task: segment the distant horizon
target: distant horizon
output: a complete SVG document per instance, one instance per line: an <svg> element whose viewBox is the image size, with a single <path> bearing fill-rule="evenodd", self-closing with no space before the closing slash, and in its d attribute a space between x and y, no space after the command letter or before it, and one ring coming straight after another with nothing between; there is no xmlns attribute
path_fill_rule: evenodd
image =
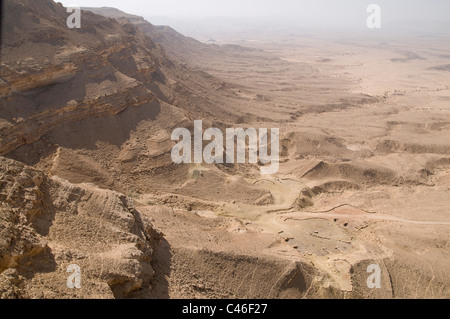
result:
<svg viewBox="0 0 450 319"><path fill-rule="evenodd" d="M209 18L220 17L233 18L282 17L310 21L318 24L343 22L351 20L366 20L366 7L373 3L381 5L383 16L388 20L399 20L403 19L425 21L450 21L450 0L399 0L395 1L381 0L342 0L338 2L331 0L249 0L242 1L236 0L229 0L225 2L218 0L167 0L163 1L131 0L126 1L112 0L56 0L66 6L77 5L81 7L113 7L128 13L143 16L157 16L171 18Z"/></svg>

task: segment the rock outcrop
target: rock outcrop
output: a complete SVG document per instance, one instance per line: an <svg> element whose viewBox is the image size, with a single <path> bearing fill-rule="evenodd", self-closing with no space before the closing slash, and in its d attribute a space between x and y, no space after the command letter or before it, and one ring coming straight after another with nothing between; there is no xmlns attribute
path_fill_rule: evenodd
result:
<svg viewBox="0 0 450 319"><path fill-rule="evenodd" d="M125 196L116 192L103 190L88 184L74 185L57 177L50 178L40 171L8 159L0 158L0 281L0 298L115 298L125 297L134 290L149 286L154 274L152 263L153 248L159 241L161 234L154 230L150 221L139 213L134 207L132 201ZM69 265L76 265L80 267L82 289L70 289L67 285L67 279L71 274L66 271Z"/></svg>
<svg viewBox="0 0 450 319"><path fill-rule="evenodd" d="M99 16L89 12L83 12L83 27L79 29L69 29L66 25L67 14L64 7L45 0L32 1L22 0L18 1L6 1L4 6L5 22L3 27L2 56L0 68L1 75L0 90L0 154L4 155L23 145L35 142L55 127L85 118L100 117L117 114L129 108L140 106L149 106L156 97L149 88L157 82L164 82L164 76L159 68L172 65L161 48L134 28L124 28L117 21Z"/></svg>

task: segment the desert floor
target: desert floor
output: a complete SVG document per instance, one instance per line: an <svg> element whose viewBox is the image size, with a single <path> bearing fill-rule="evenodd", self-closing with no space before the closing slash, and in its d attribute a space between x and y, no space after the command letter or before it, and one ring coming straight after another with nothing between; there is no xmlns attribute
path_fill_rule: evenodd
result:
<svg viewBox="0 0 450 319"><path fill-rule="evenodd" d="M136 200L141 203L140 210L149 214L164 233L172 248L187 247L218 252L224 251L274 257L287 260L306 259L327 275L321 285L335 287L342 292L355 292L358 296L401 297L449 297L450 273L449 237L450 223L450 75L450 43L447 36L433 38L366 34L307 35L287 36L241 34L238 41L235 35L224 35L215 39L219 43L241 45L253 50L233 48L233 53L219 58L206 54L189 62L237 88L231 92L240 100L239 105L226 105L230 109L239 108L244 117L245 127L279 127L282 139L282 155L279 173L272 176L255 176L240 169L239 174L247 182L270 192L274 200L270 204L221 201L205 194L214 193L214 185L205 186L190 194L168 191L159 197L170 195L197 204L191 212L176 208L171 216L145 204L159 198L155 194L142 195ZM366 265L378 263L382 269L383 288L376 292L365 289ZM171 272L166 282L169 296L184 296L177 270ZM191 166L191 173L205 172L218 169L207 165ZM197 264L200 273L207 267L197 257L189 259ZM199 297L205 296L207 290L202 283L197 291ZM244 295L239 284L235 283L236 295ZM253 281L248 281L245 289L252 290ZM186 227L180 231L180 219Z"/></svg>

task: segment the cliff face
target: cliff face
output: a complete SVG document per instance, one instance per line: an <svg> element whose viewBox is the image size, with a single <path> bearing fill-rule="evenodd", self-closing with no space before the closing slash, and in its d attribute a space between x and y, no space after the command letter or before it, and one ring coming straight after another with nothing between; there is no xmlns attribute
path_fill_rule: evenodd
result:
<svg viewBox="0 0 450 319"><path fill-rule="evenodd" d="M133 25L139 30L151 38L156 43L162 46L170 57L175 60L185 61L190 63L194 62L199 62L199 55L204 57L205 51L209 54L222 55L223 53L218 46L205 44L193 38L185 36L168 26L160 26L154 25L143 18L138 16L129 14L114 8L107 7L95 8L87 7L83 9L105 17L116 19L119 23L126 25L131 24Z"/></svg>
<svg viewBox="0 0 450 319"><path fill-rule="evenodd" d="M0 157L0 196L1 200L0 215L0 298L71 298L75 297L102 298L124 297L133 291L148 286L155 273L151 265L153 250L160 236L153 228L151 223L135 209L130 199L116 192L102 190L88 184L74 185L58 177L50 178L40 171L11 160ZM66 279L69 275L66 268L72 264L79 266L82 272L82 293L76 289L68 289ZM43 285L48 289L42 290Z"/></svg>
<svg viewBox="0 0 450 319"><path fill-rule="evenodd" d="M56 126L88 117L100 117L117 114L131 107L147 105L154 100L155 96L149 88L156 83L164 83L164 76L161 69L172 65L159 47L148 38L139 33L133 26L123 27L115 21L87 12L82 12L82 29L70 29L65 25L68 14L63 7L46 0L31 1L27 0L6 1L4 7L5 23L3 29L0 93L0 154L6 154L24 144L35 142Z"/></svg>

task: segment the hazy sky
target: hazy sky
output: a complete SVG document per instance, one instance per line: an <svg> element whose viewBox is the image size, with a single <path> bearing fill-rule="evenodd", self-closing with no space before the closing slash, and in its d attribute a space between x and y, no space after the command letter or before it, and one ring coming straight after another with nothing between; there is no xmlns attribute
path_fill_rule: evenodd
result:
<svg viewBox="0 0 450 319"><path fill-rule="evenodd" d="M59 0L66 6L76 4L80 6L99 7L104 6L115 7L127 12L147 17L151 16L184 17L212 17L216 16L237 17L282 16L301 19L332 19L336 21L345 21L349 19L366 19L367 15L365 9L371 3L379 4L386 19L431 20L450 20L450 0L338 0Z"/></svg>

